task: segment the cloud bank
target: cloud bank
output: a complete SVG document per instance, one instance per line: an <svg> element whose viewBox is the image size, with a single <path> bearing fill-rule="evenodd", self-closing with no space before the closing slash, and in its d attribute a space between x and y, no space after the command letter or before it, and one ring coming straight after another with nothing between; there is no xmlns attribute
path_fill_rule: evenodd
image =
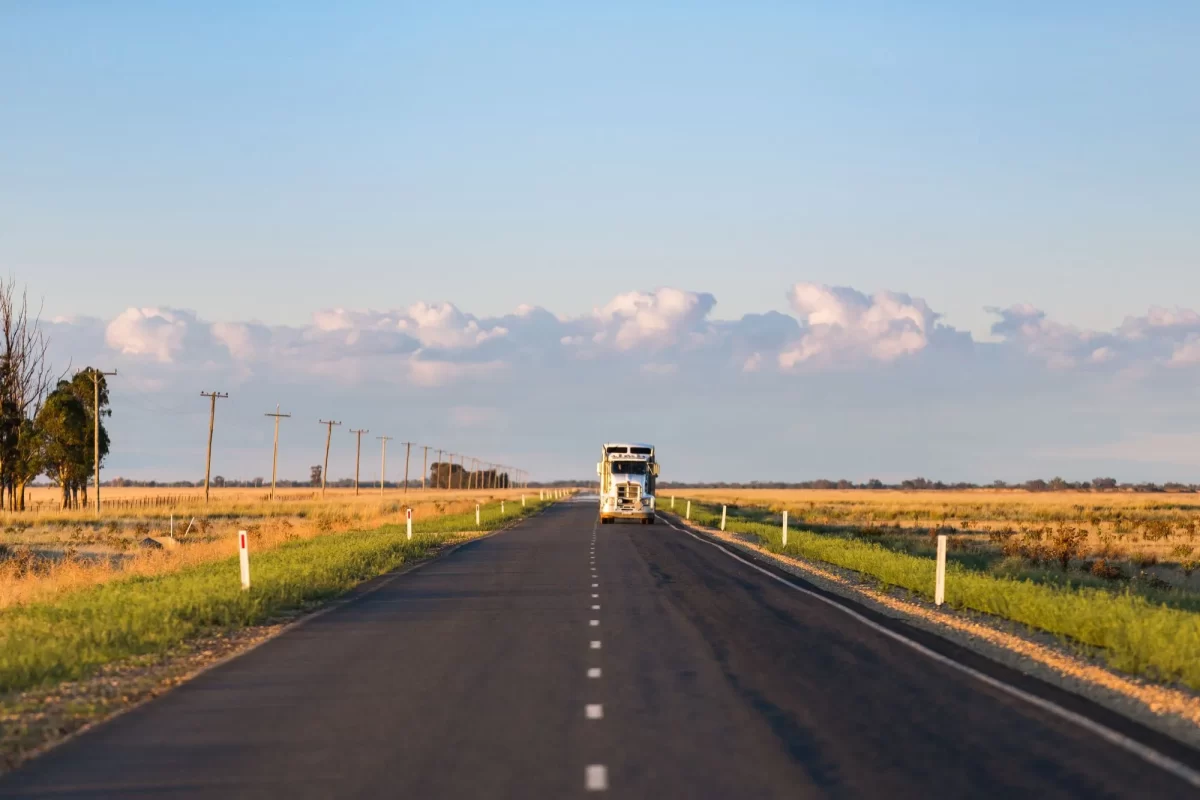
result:
<svg viewBox="0 0 1200 800"><path fill-rule="evenodd" d="M1200 313L1186 308L1153 307L1110 330L1083 330L1028 305L987 309L996 317L987 342L952 327L918 295L798 282L780 293L787 308L722 319L714 294L670 286L598 298L591 312L570 316L528 304L500 316L479 316L448 302L412 302L383 309L318 309L306 325L288 326L256 321L210 321L197 311L163 307L129 308L111 319L62 318L48 324L56 365L116 367L114 424L139 457L123 449L114 462L129 475L162 475L163 466L203 442L207 415L194 400L199 389L228 389L235 398L218 410L235 441L261 446L261 412L282 401L303 417L353 416L372 429L462 448L453 438L470 436L476 450L514 448L536 455L551 474L588 474L572 462L606 436L642 438L669 443L701 480L842 477L896 479L921 474L964 480L1015 479L1058 472L1080 480L1127 465L1130 479L1175 479L1200 466L1161 446L1193 412L1200 371ZM315 424L292 434L319 448ZM227 469L247 477L255 470Z"/></svg>
<svg viewBox="0 0 1200 800"><path fill-rule="evenodd" d="M1184 369L1200 365L1200 314L1190 309L1155 307L1109 331L1084 330L1052 319L1029 304L987 309L998 318L991 329L996 341L979 342L945 324L923 299L891 290L867 294L851 288L798 282L786 292L790 315L772 311L727 321L714 317L717 299L710 293L668 287L617 294L584 316L566 317L527 304L502 317L478 317L449 302L418 302L389 310L324 309L314 313L308 326L292 327L253 322L208 322L192 310L161 307L130 308L110 320L56 320L53 333L71 347L94 350L94 336L100 326L106 353L149 370L195 366L236 368L249 375L269 370L274 374L339 376L352 381L384 366L390 379L430 387L456 381L485 380L507 367L617 360L645 373L667 375L690 363L738 372L779 373L869 370L884 365L917 364L941 357L985 359L999 354L1051 370Z"/></svg>

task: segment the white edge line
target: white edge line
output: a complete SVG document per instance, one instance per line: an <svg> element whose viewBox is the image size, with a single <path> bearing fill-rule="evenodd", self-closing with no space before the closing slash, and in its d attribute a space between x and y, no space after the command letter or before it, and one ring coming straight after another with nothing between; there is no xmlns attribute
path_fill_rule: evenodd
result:
<svg viewBox="0 0 1200 800"><path fill-rule="evenodd" d="M844 613L875 630L938 662L964 673L983 683L1070 722L1170 773L1200 789L1200 772L1158 751L1085 716L995 678L929 648L868 618L854 610L830 598L797 585L732 552L715 542L664 519L669 526L715 548L724 554L799 592L814 598Z"/></svg>

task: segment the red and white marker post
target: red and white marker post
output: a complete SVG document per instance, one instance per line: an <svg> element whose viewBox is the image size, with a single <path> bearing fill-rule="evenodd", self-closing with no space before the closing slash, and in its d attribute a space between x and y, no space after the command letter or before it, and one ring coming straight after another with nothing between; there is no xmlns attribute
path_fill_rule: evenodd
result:
<svg viewBox="0 0 1200 800"><path fill-rule="evenodd" d="M412 535L412 508L410 507L406 509L406 512L407 539L411 541Z"/></svg>
<svg viewBox="0 0 1200 800"><path fill-rule="evenodd" d="M238 531L239 552L241 583L243 591L250 589L250 575L248 551L248 536L247 531Z"/></svg>

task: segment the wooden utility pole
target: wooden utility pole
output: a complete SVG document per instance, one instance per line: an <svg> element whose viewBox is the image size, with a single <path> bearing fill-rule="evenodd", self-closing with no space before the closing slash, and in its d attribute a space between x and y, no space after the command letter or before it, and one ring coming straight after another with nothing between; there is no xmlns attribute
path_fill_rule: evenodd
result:
<svg viewBox="0 0 1200 800"><path fill-rule="evenodd" d="M268 413L264 416L274 417L274 439L270 499L273 500L276 488L277 464L277 459L279 432L279 422L281 418L290 418L291 414L283 414L279 413L279 404L275 413Z"/></svg>
<svg viewBox="0 0 1200 800"><path fill-rule="evenodd" d="M100 489L100 454L99 450L100 414L99 380L101 376L117 376L117 371L102 371L92 368L91 375L94 385L94 404L93 408L94 424L94 463L95 485L95 511L98 517L101 512Z"/></svg>
<svg viewBox="0 0 1200 800"><path fill-rule="evenodd" d="M427 459L430 446L423 446L424 450L422 478L422 491L426 491L426 482L428 474L428 466Z"/></svg>
<svg viewBox="0 0 1200 800"><path fill-rule="evenodd" d="M388 436L380 436L376 438L382 441L382 446L381 478L380 485L380 493L382 498L384 492L384 487L386 480L386 458L387 442L393 438Z"/></svg>
<svg viewBox="0 0 1200 800"><path fill-rule="evenodd" d="M460 456L460 465L459 488L461 491L464 487L464 481L466 473L465 466L465 456Z"/></svg>
<svg viewBox="0 0 1200 800"><path fill-rule="evenodd" d="M359 496L359 482L361 451L361 435L370 431L363 429L357 430L351 429L350 432L356 435L356 457L355 480L355 495Z"/></svg>
<svg viewBox="0 0 1200 800"><path fill-rule="evenodd" d="M412 443L410 442L402 442L406 447L404 482L404 494L407 494L409 479L409 461Z"/></svg>
<svg viewBox="0 0 1200 800"><path fill-rule="evenodd" d="M201 391L201 396L210 398L210 421L206 461L205 482L205 503L209 501L210 481L211 456L215 416L215 407L217 399L221 399L228 398L228 393L216 392L205 392Z"/></svg>
<svg viewBox="0 0 1200 800"><path fill-rule="evenodd" d="M437 467L438 471L436 479L434 482L434 489L441 489L441 468L442 450L437 450L437 460L435 463Z"/></svg>
<svg viewBox="0 0 1200 800"><path fill-rule="evenodd" d="M472 489L475 488L478 459L472 457L472 468L468 483L468 489Z"/></svg>
<svg viewBox="0 0 1200 800"><path fill-rule="evenodd" d="M341 426L341 421L333 421L319 420L319 424L327 425L327 439L325 451L324 464L322 472L322 481L321 490L322 498L324 498L327 481L328 460L330 449L332 427L335 425Z"/></svg>

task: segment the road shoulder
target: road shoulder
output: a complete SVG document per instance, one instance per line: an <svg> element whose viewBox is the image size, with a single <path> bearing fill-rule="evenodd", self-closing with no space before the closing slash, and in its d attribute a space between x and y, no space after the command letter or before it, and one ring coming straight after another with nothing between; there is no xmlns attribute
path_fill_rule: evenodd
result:
<svg viewBox="0 0 1200 800"><path fill-rule="evenodd" d="M938 608L903 591L890 591L850 570L773 553L742 536L695 525L673 514L658 512L665 520L799 587L824 596L928 648L1084 716L1158 750L1194 768L1200 768L1200 698L1188 690L1146 682L1109 669L1094 658L1074 652L1054 637L1024 628L1018 624L981 615Z"/></svg>

